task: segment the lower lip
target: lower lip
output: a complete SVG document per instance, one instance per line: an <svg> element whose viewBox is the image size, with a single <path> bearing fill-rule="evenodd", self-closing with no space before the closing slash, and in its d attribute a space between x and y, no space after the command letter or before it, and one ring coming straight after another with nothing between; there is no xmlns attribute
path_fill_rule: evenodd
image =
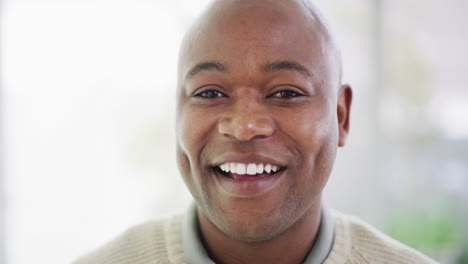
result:
<svg viewBox="0 0 468 264"><path fill-rule="evenodd" d="M273 189L278 183L284 170L282 170L272 175L262 177L262 176L255 177L246 175L238 175L236 179L229 177L216 173L216 178L218 183L225 193L231 196L238 197L249 197L258 196L263 194Z"/></svg>

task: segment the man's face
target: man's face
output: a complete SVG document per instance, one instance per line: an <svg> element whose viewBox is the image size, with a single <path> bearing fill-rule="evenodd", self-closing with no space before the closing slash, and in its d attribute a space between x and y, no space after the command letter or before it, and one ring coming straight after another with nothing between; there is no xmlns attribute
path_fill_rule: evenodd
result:
<svg viewBox="0 0 468 264"><path fill-rule="evenodd" d="M277 15L275 10L266 9L252 15L226 14L216 23L205 23L189 39L189 44L182 49L179 71L179 83L177 121L177 152L180 171L200 210L201 216L207 219L225 234L233 238L246 241L260 241L272 238L291 227L320 203L320 195L332 169L340 134L337 117L337 98L339 81L325 40L317 25L299 23L306 18L285 14Z"/></svg>

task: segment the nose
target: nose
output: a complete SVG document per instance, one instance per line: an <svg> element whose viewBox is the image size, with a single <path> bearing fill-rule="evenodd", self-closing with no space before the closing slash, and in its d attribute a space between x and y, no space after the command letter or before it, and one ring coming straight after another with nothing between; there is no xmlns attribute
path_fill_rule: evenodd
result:
<svg viewBox="0 0 468 264"><path fill-rule="evenodd" d="M252 98L248 99L238 100L232 104L227 112L220 120L218 124L218 132L223 135L232 137L240 141L248 141L257 137L261 138L273 135L275 128L275 123L267 109L262 103Z"/></svg>

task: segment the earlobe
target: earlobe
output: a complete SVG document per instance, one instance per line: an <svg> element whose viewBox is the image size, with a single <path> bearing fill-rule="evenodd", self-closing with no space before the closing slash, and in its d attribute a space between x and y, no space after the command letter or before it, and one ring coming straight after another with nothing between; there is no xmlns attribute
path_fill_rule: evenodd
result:
<svg viewBox="0 0 468 264"><path fill-rule="evenodd" d="M345 84L340 89L338 97L337 112L339 131L339 139L338 146L341 147L345 146L347 136L349 132L350 120L350 113L352 101L352 89L349 85Z"/></svg>

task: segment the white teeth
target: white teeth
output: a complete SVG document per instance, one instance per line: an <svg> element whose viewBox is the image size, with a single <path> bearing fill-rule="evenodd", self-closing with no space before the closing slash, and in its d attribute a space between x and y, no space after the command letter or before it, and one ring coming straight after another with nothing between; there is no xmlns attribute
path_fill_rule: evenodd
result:
<svg viewBox="0 0 468 264"><path fill-rule="evenodd" d="M230 163L230 172L232 173L236 173L237 171L236 167L237 169L236 163Z"/></svg>
<svg viewBox="0 0 468 264"><path fill-rule="evenodd" d="M280 167L276 165L267 164L259 163L261 164L250 163L246 164L242 163L238 163L231 162L218 165L222 172L223 171L228 173L232 173L242 175L248 174L249 175L261 174L265 172L268 173L274 173L279 171Z"/></svg>
<svg viewBox="0 0 468 264"><path fill-rule="evenodd" d="M256 167L256 171L258 174L263 173L263 171L264 165L262 164L258 164Z"/></svg>
<svg viewBox="0 0 468 264"><path fill-rule="evenodd" d="M240 175L244 175L246 172L246 165L242 163L237 163L236 171L237 171L236 173Z"/></svg>
<svg viewBox="0 0 468 264"><path fill-rule="evenodd" d="M247 167L247 169L246 173L249 175L255 175L257 171L256 164L252 163L249 163Z"/></svg>

